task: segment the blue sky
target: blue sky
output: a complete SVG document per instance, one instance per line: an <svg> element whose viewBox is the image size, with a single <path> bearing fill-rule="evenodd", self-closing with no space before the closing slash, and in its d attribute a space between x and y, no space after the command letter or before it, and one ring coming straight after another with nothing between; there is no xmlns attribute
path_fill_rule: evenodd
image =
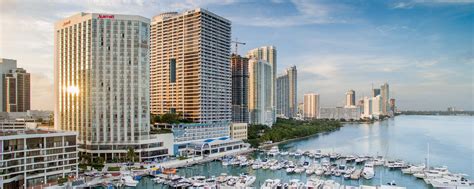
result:
<svg viewBox="0 0 474 189"><path fill-rule="evenodd" d="M232 21L232 36L248 44L239 48L239 54L245 54L249 49L265 45L275 45L278 50L278 69L281 73L287 66L296 65L299 72L299 101L305 92L316 92L321 95L322 107L338 106L344 104L344 92L354 88L358 98L370 93L371 85L377 86L389 81L392 97L396 98L399 109L428 110L444 110L449 106L454 106L462 109L473 110L474 98L473 94L474 52L473 30L474 26L474 0L409 0L379 1L349 0L343 1L329 0L325 1L285 0L254 1L248 0L187 0L183 1L163 0L143 0L101 1L97 0L71 1L1 0L0 5L0 57L17 59L19 66L25 68L32 73L32 109L53 109L53 23L62 18L81 12L92 12L126 14L138 14L149 18L164 11L181 11L198 7L206 8Z"/></svg>

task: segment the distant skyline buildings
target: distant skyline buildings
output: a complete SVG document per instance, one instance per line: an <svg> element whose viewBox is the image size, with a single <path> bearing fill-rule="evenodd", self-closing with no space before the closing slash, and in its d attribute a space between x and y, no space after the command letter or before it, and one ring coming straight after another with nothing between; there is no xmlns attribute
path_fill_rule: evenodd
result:
<svg viewBox="0 0 474 189"><path fill-rule="evenodd" d="M306 93L308 94L304 94L303 111L303 119L315 119L319 118L320 108L320 98L319 94L315 93Z"/></svg>
<svg viewBox="0 0 474 189"><path fill-rule="evenodd" d="M351 89L352 90L347 91L346 94L346 102L345 107L352 107L356 105L355 103L356 99L356 95L355 91Z"/></svg>

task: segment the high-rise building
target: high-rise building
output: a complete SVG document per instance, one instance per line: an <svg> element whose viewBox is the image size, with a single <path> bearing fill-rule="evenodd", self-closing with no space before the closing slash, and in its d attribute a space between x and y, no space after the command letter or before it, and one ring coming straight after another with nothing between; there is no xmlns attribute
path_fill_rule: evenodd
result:
<svg viewBox="0 0 474 189"><path fill-rule="evenodd" d="M381 87L380 89L381 93L381 111L383 115L389 115L390 111L389 98L390 100L389 89L389 85L386 83L384 83Z"/></svg>
<svg viewBox="0 0 474 189"><path fill-rule="evenodd" d="M16 60L10 59L0 58L0 73L2 80L0 83L0 88L3 92L0 92L0 112L25 112L30 109L30 74L23 69L17 67Z"/></svg>
<svg viewBox="0 0 474 189"><path fill-rule="evenodd" d="M276 115L279 117L284 117L288 118L289 112L289 91L290 93L289 86L289 78L287 74L285 74L277 77L276 84Z"/></svg>
<svg viewBox="0 0 474 189"><path fill-rule="evenodd" d="M151 113L161 115L167 113L178 113L184 118L196 123L207 123L224 122L228 128L232 117L231 103L232 93L231 65L229 61L231 41L231 22L207 10L198 8L180 13L174 12L162 13L152 19L151 28L151 81L150 85L151 99Z"/></svg>
<svg viewBox="0 0 474 189"><path fill-rule="evenodd" d="M265 61L271 65L272 67L271 93L270 97L272 107L272 111L273 121L274 123L276 120L276 87L277 67L277 51L275 46L262 46L264 47L256 48L251 50L247 53L247 57L253 57L257 59L261 59Z"/></svg>
<svg viewBox="0 0 474 189"><path fill-rule="evenodd" d="M140 16L112 14L80 13L58 21L55 25L55 42L54 53L55 71L54 75L55 83L55 111L54 115L55 129L61 130L74 131L78 133L77 139L80 153L91 154L93 158L101 157L108 161L127 157L128 149L134 149L140 160L153 159L169 155L168 141L163 141L155 135L150 135L149 86L149 70L150 20Z"/></svg>
<svg viewBox="0 0 474 189"><path fill-rule="evenodd" d="M276 114L283 117L290 118L295 117L297 113L297 73L296 66L292 66L286 70L284 75L282 75L277 78L276 95Z"/></svg>
<svg viewBox="0 0 474 189"><path fill-rule="evenodd" d="M381 92L380 89L376 88L373 88L372 91L372 97L376 97L376 96L380 95Z"/></svg>
<svg viewBox="0 0 474 189"><path fill-rule="evenodd" d="M261 59L251 58L249 60L249 101L250 123L253 124L264 124L271 127L274 121L273 114L273 110L271 102L272 76L272 65Z"/></svg>
<svg viewBox="0 0 474 189"><path fill-rule="evenodd" d="M350 90L346 92L346 105L344 106L349 107L354 107L355 105L355 101L356 97L355 92L354 90Z"/></svg>
<svg viewBox="0 0 474 189"><path fill-rule="evenodd" d="M391 98L393 99L390 99L390 110L393 114L394 113L396 112L396 108L395 99Z"/></svg>
<svg viewBox="0 0 474 189"><path fill-rule="evenodd" d="M232 122L237 123L249 123L248 98L248 81L249 77L248 66L248 58L233 54L231 57L232 77Z"/></svg>
<svg viewBox="0 0 474 189"><path fill-rule="evenodd" d="M303 118L306 119L315 119L319 118L320 104L320 98L319 94L313 93L307 93L309 94L304 94L304 99Z"/></svg>
<svg viewBox="0 0 474 189"><path fill-rule="evenodd" d="M30 108L30 73L27 73L25 69L19 68L15 68L6 73L3 74L3 106L4 104L3 110L6 112L27 112Z"/></svg>

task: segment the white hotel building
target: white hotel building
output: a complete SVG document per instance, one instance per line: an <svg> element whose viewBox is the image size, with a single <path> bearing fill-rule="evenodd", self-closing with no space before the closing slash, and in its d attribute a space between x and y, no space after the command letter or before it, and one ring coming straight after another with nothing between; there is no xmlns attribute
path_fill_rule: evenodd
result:
<svg viewBox="0 0 474 189"><path fill-rule="evenodd" d="M80 13L59 21L55 25L55 58L55 89L55 129L79 132L77 137L80 152L92 154L93 158L100 156L108 161L125 157L127 152L130 148L135 150L141 160L158 158L169 154L172 143L172 137L149 136L150 130L149 75L150 20L141 16L110 14Z"/></svg>
<svg viewBox="0 0 474 189"><path fill-rule="evenodd" d="M45 130L29 129L24 130L24 129L4 129L0 130L0 188L5 189L30 188L36 186L45 186L56 183L58 179L70 176L77 176L78 168L78 159L76 139L76 133L72 132L49 131Z"/></svg>

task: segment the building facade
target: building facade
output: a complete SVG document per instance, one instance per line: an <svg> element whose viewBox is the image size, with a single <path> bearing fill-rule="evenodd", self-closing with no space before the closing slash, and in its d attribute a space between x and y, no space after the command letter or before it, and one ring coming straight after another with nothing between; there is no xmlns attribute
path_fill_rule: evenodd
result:
<svg viewBox="0 0 474 189"><path fill-rule="evenodd" d="M355 104L356 95L355 97L355 92L354 90L350 90L346 92L346 102L345 107L353 107L357 104Z"/></svg>
<svg viewBox="0 0 474 189"><path fill-rule="evenodd" d="M151 81L150 85L151 99L151 113L161 115L167 113L178 113L184 118L196 123L210 123L223 122L229 126L232 116L231 104L232 92L231 65L229 61L231 40L231 22L207 10L198 8L180 13L174 12L163 13L153 18L151 25Z"/></svg>
<svg viewBox="0 0 474 189"><path fill-rule="evenodd" d="M261 59L251 58L249 60L249 101L250 123L253 124L263 124L271 127L274 122L273 112L273 108L271 103L272 91L272 65Z"/></svg>
<svg viewBox="0 0 474 189"><path fill-rule="evenodd" d="M372 90L372 97L375 97L381 94L381 92L379 88L375 88L373 89Z"/></svg>
<svg viewBox="0 0 474 189"><path fill-rule="evenodd" d="M248 66L248 58L233 54L231 57L232 77L232 123L249 123L248 98L248 81L249 77Z"/></svg>
<svg viewBox="0 0 474 189"><path fill-rule="evenodd" d="M246 140L248 137L248 124L246 123L233 123L230 128L230 136L232 139L239 140Z"/></svg>
<svg viewBox="0 0 474 189"><path fill-rule="evenodd" d="M285 75L278 76L276 82L276 113L277 117L281 117L288 118L289 114L289 91L290 93L289 86L289 78L287 74L283 74Z"/></svg>
<svg viewBox="0 0 474 189"><path fill-rule="evenodd" d="M325 108L321 108L320 110L320 114L319 114L321 119L326 119L345 120L347 121L352 120L359 120L361 117L361 113L359 108L354 106L352 107L345 107Z"/></svg>
<svg viewBox="0 0 474 189"><path fill-rule="evenodd" d="M78 176L78 154L76 140L76 133L72 132L37 130L28 129L26 130L0 130L0 144L1 148L0 159L0 181L3 189L31 188L36 186L38 188L44 185L55 184L59 178L67 177L71 175Z"/></svg>
<svg viewBox="0 0 474 189"><path fill-rule="evenodd" d="M276 120L276 88L277 66L277 50L275 46L264 46L250 50L247 54L247 57L251 58L252 57L257 59L261 59L270 64L272 68L271 77L271 93L270 97L272 108L272 114L273 122L277 121Z"/></svg>
<svg viewBox="0 0 474 189"><path fill-rule="evenodd" d="M16 69L11 69L8 73L4 73L2 79L3 77L3 110L6 112L25 112L30 110L30 102L31 104L30 95L30 73L27 73L25 69L19 68L14 68Z"/></svg>
<svg viewBox="0 0 474 189"><path fill-rule="evenodd" d="M78 132L79 152L91 154L92 158L101 157L108 161L125 157L129 149L134 149L141 160L158 158L168 155L168 150L158 136L150 136L149 71L150 20L141 16L112 14L80 13L59 21L55 25L55 75L55 108L54 121L55 129Z"/></svg>
<svg viewBox="0 0 474 189"><path fill-rule="evenodd" d="M292 118L296 116L298 108L297 99L297 73L296 66L292 66L286 70L284 75L282 75L277 78L276 97L277 101L276 108L276 115L287 118Z"/></svg>
<svg viewBox="0 0 474 189"><path fill-rule="evenodd" d="M389 101L390 97L389 92L389 87L388 83L384 83L381 87L381 102L382 100L381 109L382 115L388 116L389 114L390 116L390 106Z"/></svg>
<svg viewBox="0 0 474 189"><path fill-rule="evenodd" d="M320 98L319 94L314 93L310 93L308 94L304 94L304 98L303 107L304 105L303 112L303 118L308 120L313 119L317 119L319 118L320 108Z"/></svg>

